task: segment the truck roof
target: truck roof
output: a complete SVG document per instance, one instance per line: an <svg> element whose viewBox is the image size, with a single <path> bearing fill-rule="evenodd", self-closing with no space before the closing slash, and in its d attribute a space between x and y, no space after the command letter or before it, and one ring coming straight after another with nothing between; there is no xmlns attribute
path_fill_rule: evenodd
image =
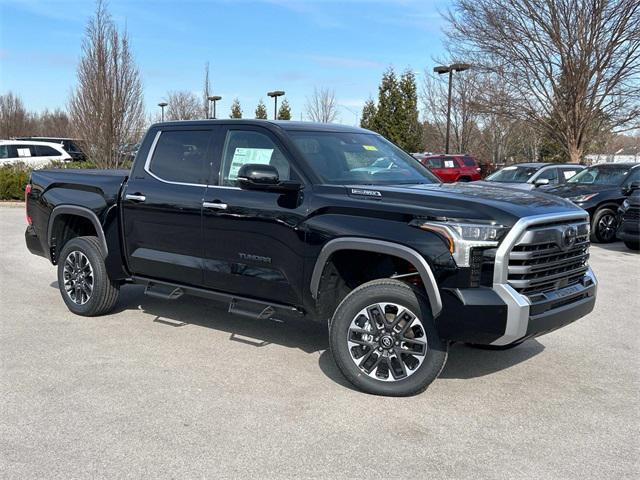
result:
<svg viewBox="0 0 640 480"><path fill-rule="evenodd" d="M155 127L161 127L187 125L216 125L227 124L254 126L263 126L269 128L278 127L284 130L313 131L338 132L355 133L376 133L363 128L333 123L323 123L283 120L245 119L202 119L200 120L187 120L162 122L152 125Z"/></svg>

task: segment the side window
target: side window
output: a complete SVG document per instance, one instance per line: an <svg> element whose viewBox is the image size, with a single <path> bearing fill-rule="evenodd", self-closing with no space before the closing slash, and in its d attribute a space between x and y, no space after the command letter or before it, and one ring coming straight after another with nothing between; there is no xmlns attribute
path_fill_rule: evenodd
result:
<svg viewBox="0 0 640 480"><path fill-rule="evenodd" d="M9 158L9 154L8 147L5 145L0 145L0 158L4 159Z"/></svg>
<svg viewBox="0 0 640 480"><path fill-rule="evenodd" d="M431 159L427 159L428 166L432 168L443 168L443 163L442 158L429 158Z"/></svg>
<svg viewBox="0 0 640 480"><path fill-rule="evenodd" d="M563 180L564 181L568 180L577 174L580 170L581 169L567 168L563 168L561 169L560 169L562 174L561 176Z"/></svg>
<svg viewBox="0 0 640 480"><path fill-rule="evenodd" d="M289 162L285 156L274 142L265 134L255 131L231 130L227 133L223 152L222 167L222 177L221 186L237 186L237 178L240 168L246 164L262 164L274 166L278 171L280 180L291 180L292 174Z"/></svg>
<svg viewBox="0 0 640 480"><path fill-rule="evenodd" d="M151 173L163 180L180 183L203 184L207 183L206 165L208 144L211 137L211 132L207 130L188 131L183 129L174 131L162 131L157 143L150 163L147 167Z"/></svg>
<svg viewBox="0 0 640 480"><path fill-rule="evenodd" d="M465 166L474 167L476 167L476 163L474 159L470 157L463 157L463 162Z"/></svg>
<svg viewBox="0 0 640 480"><path fill-rule="evenodd" d="M51 157L56 156L61 156L61 153L54 149L54 148L44 145L40 145L36 146L36 151L38 156L47 156Z"/></svg>
<svg viewBox="0 0 640 480"><path fill-rule="evenodd" d="M36 154L35 149L33 146L25 145L17 145L15 146L17 154L17 157L28 157L35 156Z"/></svg>
<svg viewBox="0 0 640 480"><path fill-rule="evenodd" d="M548 168L541 173L537 176L536 180L541 179L548 179L550 184L551 183L558 183L558 179L557 170L556 168Z"/></svg>
<svg viewBox="0 0 640 480"><path fill-rule="evenodd" d="M444 168L457 168L457 165L454 157L444 157L443 161L444 163Z"/></svg>

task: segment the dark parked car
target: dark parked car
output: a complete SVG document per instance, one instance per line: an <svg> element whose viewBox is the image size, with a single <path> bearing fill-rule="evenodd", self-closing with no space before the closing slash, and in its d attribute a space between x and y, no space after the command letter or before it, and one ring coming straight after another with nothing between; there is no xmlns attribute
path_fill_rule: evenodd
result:
<svg viewBox="0 0 640 480"><path fill-rule="evenodd" d="M47 142L54 143L62 145L62 148L71 156L72 160L77 161L82 161L86 160L86 156L82 149L80 148L79 144L79 140L75 139L56 137L19 137L15 140L32 140L42 142Z"/></svg>
<svg viewBox="0 0 640 480"><path fill-rule="evenodd" d="M630 194L632 190L631 183L640 181L640 164L634 163L608 163L595 165L587 168L568 180L566 184L551 188L541 188L546 193L550 193L570 200L589 213L591 221L591 240L595 242L606 243L614 241L616 237L618 208Z"/></svg>
<svg viewBox="0 0 640 480"><path fill-rule="evenodd" d="M540 163L523 163L505 167L493 173L484 180L497 185L526 190L531 190L540 186L547 185L551 185L555 186L564 183L586 167L574 164Z"/></svg>
<svg viewBox="0 0 640 480"><path fill-rule="evenodd" d="M617 237L624 242L627 247L634 250L640 250L640 183L633 183L633 191L623 203L618 211L619 227L618 225Z"/></svg>
<svg viewBox="0 0 640 480"><path fill-rule="evenodd" d="M581 208L555 196L468 184L443 184L420 163L381 136L367 130L337 125L251 120L206 120L153 124L142 142L131 171L67 170L34 171L26 190L27 246L32 253L46 257L57 266L59 290L70 311L84 316L107 314L116 304L120 287L128 282L146 285L145 294L171 301L187 293L225 302L229 313L261 320L296 321L306 317L328 326L330 350L346 378L363 391L386 395L409 395L424 391L444 367L450 342L458 341L504 349L563 326L589 313L595 305L597 281L588 264L588 216ZM253 362L249 357L227 361Z"/></svg>

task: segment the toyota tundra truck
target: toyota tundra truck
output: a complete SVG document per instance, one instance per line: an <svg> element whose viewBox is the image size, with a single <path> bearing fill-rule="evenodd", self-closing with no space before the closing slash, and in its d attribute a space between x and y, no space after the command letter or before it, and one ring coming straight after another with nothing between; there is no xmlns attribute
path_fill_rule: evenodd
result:
<svg viewBox="0 0 640 480"><path fill-rule="evenodd" d="M203 120L152 124L141 145L131 170L34 170L26 188L27 248L57 266L57 280L63 301L73 313L86 316L105 315L117 305L119 289L126 284L144 284L146 295L170 301L189 294L223 302L231 314L257 319L286 321L311 320L327 325L331 352L343 375L359 389L378 395L405 396L423 392L444 368L450 343L461 342L492 349L505 349L568 324L588 314L594 307L598 282L589 265L589 214L566 200L540 193L462 183L444 184L414 158L374 132L346 126L285 121L241 120Z"/></svg>

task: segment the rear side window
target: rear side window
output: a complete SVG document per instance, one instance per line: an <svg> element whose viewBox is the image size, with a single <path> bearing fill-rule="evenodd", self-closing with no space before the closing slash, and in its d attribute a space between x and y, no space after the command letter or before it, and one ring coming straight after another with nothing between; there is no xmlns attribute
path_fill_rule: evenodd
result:
<svg viewBox="0 0 640 480"><path fill-rule="evenodd" d="M34 147L36 148L37 156L50 156L48 157L56 156L60 156L61 154L60 152L51 147L47 146L38 145Z"/></svg>
<svg viewBox="0 0 640 480"><path fill-rule="evenodd" d="M465 166L474 167L476 167L476 162L473 158L469 157L463 157L463 162Z"/></svg>
<svg viewBox="0 0 640 480"><path fill-rule="evenodd" d="M207 183L206 166L208 144L211 136L209 130L191 131L182 130L178 131L163 131L158 140L150 163L148 168L151 173L163 180L174 182L196 184L202 185Z"/></svg>
<svg viewBox="0 0 640 480"><path fill-rule="evenodd" d="M5 159L5 158L9 158L9 154L8 147L5 145L1 145L0 148L0 158Z"/></svg>
<svg viewBox="0 0 640 480"><path fill-rule="evenodd" d="M564 180L567 180L571 178L577 174L581 169L566 168L562 168L564 169L561 169L562 175Z"/></svg>

